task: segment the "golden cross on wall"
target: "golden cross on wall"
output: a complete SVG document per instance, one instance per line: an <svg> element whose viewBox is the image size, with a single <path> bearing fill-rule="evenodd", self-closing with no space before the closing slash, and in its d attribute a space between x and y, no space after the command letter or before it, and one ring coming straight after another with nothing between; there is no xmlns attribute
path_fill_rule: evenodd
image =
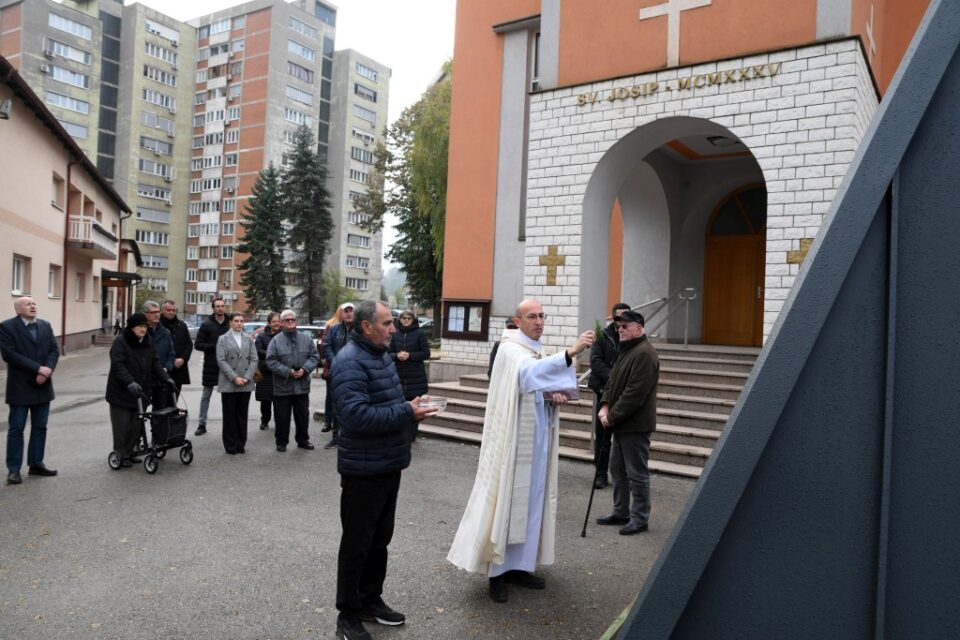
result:
<svg viewBox="0 0 960 640"><path fill-rule="evenodd" d="M668 27L667 44L668 48L667 59L667 66L679 66L680 18L680 12L712 5L712 0L667 0L665 3L640 9L639 21L664 15L668 16Z"/></svg>
<svg viewBox="0 0 960 640"><path fill-rule="evenodd" d="M873 28L874 18L874 5L871 3L870 10L870 20L866 23L865 28L866 34L869 41L869 51L871 57L875 57L877 52L876 43Z"/></svg>
<svg viewBox="0 0 960 640"><path fill-rule="evenodd" d="M558 266L565 265L566 256L558 255L558 249L557 245L550 245L547 250L547 254L539 257L539 265L547 267L547 272L546 285L551 286L556 286L557 270Z"/></svg>

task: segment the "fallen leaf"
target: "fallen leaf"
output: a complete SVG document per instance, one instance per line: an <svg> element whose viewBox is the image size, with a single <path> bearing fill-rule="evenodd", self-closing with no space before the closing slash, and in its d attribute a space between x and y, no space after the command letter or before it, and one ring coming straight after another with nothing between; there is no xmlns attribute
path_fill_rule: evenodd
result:
<svg viewBox="0 0 960 640"><path fill-rule="evenodd" d="M440 614L444 613L445 609L441 607L436 607L436 609L435 609L438 614Z"/></svg>

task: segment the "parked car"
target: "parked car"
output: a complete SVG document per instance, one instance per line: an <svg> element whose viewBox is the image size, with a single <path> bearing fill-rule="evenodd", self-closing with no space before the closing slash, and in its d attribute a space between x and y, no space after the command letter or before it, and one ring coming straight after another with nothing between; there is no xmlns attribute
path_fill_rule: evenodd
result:
<svg viewBox="0 0 960 640"><path fill-rule="evenodd" d="M267 324L265 321L252 321L250 322L244 322L243 329L244 333L250 334L253 339L266 328Z"/></svg>
<svg viewBox="0 0 960 640"><path fill-rule="evenodd" d="M432 318L420 317L418 319L420 328L425 331L428 329L432 329L434 322Z"/></svg>
<svg viewBox="0 0 960 640"><path fill-rule="evenodd" d="M188 332L191 340L195 339L199 330L199 326L197 323L189 321L184 321L188 328Z"/></svg>

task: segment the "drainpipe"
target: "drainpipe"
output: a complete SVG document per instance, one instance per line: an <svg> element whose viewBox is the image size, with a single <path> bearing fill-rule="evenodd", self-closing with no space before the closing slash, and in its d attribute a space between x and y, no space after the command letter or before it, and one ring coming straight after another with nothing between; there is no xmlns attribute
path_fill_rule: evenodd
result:
<svg viewBox="0 0 960 640"><path fill-rule="evenodd" d="M123 256L122 246L123 232L123 221L132 216L133 212L127 212L125 216L123 211L120 211L118 231L118 248L117 273L123 272L122 264ZM131 285L129 284L125 287L124 298L124 314L125 318L129 318L129 311L127 307L130 301L131 293ZM118 286L118 297L121 291Z"/></svg>
<svg viewBox="0 0 960 640"><path fill-rule="evenodd" d="M68 264L68 248L70 225L70 206L69 204L71 181L72 166L80 162L77 160L71 160L68 164L66 170L66 195L64 203L65 207L65 230L63 244L63 256L61 298L62 303L61 322L61 354L66 354L67 318L67 300Z"/></svg>

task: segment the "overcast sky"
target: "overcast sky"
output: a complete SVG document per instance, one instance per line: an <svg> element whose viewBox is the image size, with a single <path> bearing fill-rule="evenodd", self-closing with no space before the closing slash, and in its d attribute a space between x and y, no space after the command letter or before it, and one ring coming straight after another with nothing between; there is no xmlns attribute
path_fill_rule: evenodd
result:
<svg viewBox="0 0 960 640"><path fill-rule="evenodd" d="M439 72L444 62L453 56L455 0L336 0L329 3L337 7L336 49L354 49L391 68L392 73L389 91L389 120L393 122L404 108L416 102ZM190 20L222 9L241 4L243 0L139 0L144 4L182 21ZM391 227L384 232L384 251L396 236ZM125 0L124 4L132 4L131 0Z"/></svg>

